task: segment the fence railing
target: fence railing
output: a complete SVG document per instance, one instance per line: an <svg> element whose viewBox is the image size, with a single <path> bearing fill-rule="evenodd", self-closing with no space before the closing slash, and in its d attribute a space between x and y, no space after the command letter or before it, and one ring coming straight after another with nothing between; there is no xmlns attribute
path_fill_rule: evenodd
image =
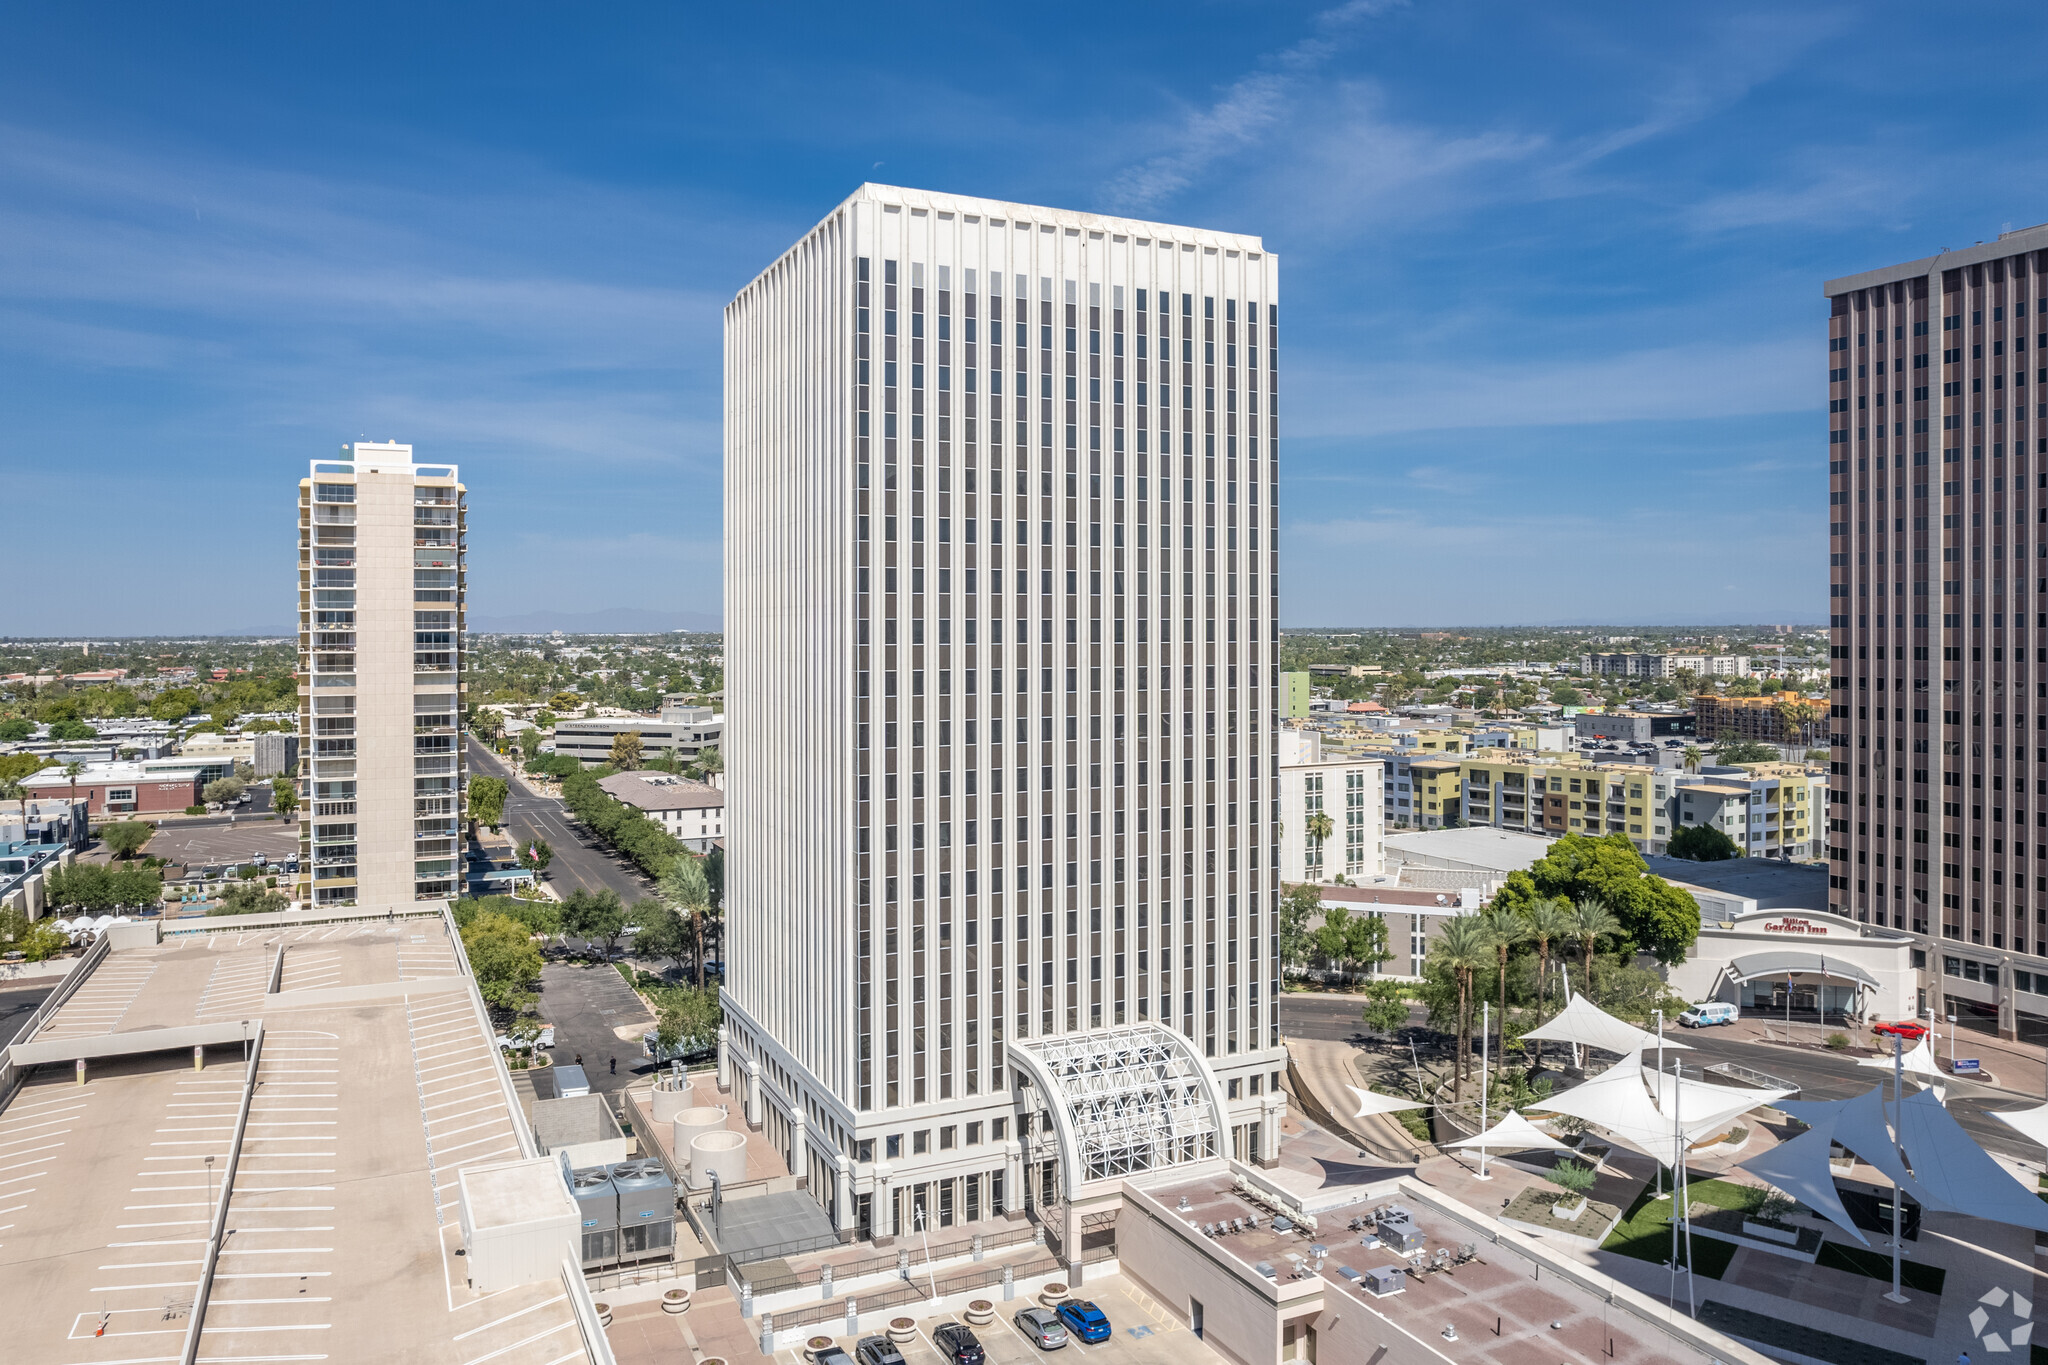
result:
<svg viewBox="0 0 2048 1365"><path fill-rule="evenodd" d="M32 1041L35 1035L79 988L111 951L111 939L102 933L61 979L58 985L14 1036L23 1042ZM0 1049L0 1109L9 1103L31 1068L15 1066Z"/></svg>
<svg viewBox="0 0 2048 1365"><path fill-rule="evenodd" d="M844 1319L849 1298L861 1314L958 1294L1001 1284L1006 1266L994 1264L939 1277L935 1280L921 1276L888 1288L876 1288L801 1308L776 1311L766 1315L775 1331ZM1063 1273L1065 1265L1051 1254L1008 1264L1013 1283L1041 1276ZM1116 1258L1115 1250L1102 1249L1086 1258L1090 1264Z"/></svg>
<svg viewBox="0 0 2048 1365"><path fill-rule="evenodd" d="M1704 1068L1706 1072L1729 1077L1747 1085L1763 1089L1781 1089L1790 1090L1795 1098L1800 1093L1800 1087L1793 1082L1731 1062L1709 1064Z"/></svg>
<svg viewBox="0 0 2048 1365"><path fill-rule="evenodd" d="M181 1355L181 1365L195 1365L222 1244L227 1231L225 1226L231 1194L244 1144L249 1115L257 1083L264 1037L263 1021L258 1018L247 1058L242 1094L221 1178L218 1202L214 1210Z"/></svg>

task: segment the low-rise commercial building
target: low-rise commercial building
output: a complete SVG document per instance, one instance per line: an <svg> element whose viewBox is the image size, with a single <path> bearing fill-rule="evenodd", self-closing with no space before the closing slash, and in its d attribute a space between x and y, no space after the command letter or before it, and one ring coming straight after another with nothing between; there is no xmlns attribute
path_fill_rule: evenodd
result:
<svg viewBox="0 0 2048 1365"><path fill-rule="evenodd" d="M1621 710L1606 712L1580 712L1573 720L1575 737L1582 742L1600 740L1634 743L1647 743L1670 736L1688 736L1696 733L1695 717L1692 713L1627 711Z"/></svg>
<svg viewBox="0 0 2048 1365"><path fill-rule="evenodd" d="M575 758L589 766L610 762L613 741L625 733L638 734L643 757L672 756L693 761L707 748L721 744L725 717L710 708L665 704L657 718L589 718L558 721L553 735L554 753Z"/></svg>
<svg viewBox="0 0 2048 1365"><path fill-rule="evenodd" d="M660 772L638 771L611 775L600 779L598 785L612 797L660 824L666 832L697 853L705 853L724 837L725 792L718 787Z"/></svg>
<svg viewBox="0 0 2048 1365"><path fill-rule="evenodd" d="M197 768L153 770L143 763L113 763L90 764L73 779L60 769L44 769L21 780L33 796L62 795L82 800L90 817L141 817L179 813L201 801L202 778Z"/></svg>

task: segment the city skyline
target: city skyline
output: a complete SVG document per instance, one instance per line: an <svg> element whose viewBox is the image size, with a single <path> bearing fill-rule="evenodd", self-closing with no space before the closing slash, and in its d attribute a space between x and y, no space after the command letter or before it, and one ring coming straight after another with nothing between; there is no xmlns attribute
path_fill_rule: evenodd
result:
<svg viewBox="0 0 2048 1365"><path fill-rule="evenodd" d="M286 624L268 592L291 549L242 479L351 437L393 437L491 474L477 546L482 618L612 608L686 612L717 602L720 526L703 489L717 479L716 311L758 261L864 179L943 185L995 197L1235 226L1251 217L1308 288L1280 338L1295 384L1282 624L1818 619L1824 583L1806 442L1825 425L1809 379L1810 281L2034 222L2026 166L2020 89L1961 80L1962 54L1905 6L1879 24L1845 11L1786 16L1764 9L1593 19L1388 4L1202 10L1161 37L1141 14L1097 24L1099 51L1052 54L1038 37L984 33L972 17L928 15L908 50L829 13L772 38L746 18L718 17L682 36L659 19L609 17L570 28L506 19L477 63L471 27L451 18L414 26L415 44L364 46L379 25L250 13L234 26L146 17L112 35L83 14L48 12L18 24L0 83L9 251L0 278L4 466L16 491L79 512L22 526L0 559L17 576L63 556L77 514L96 519L99 572L124 586L77 607L25 602L8 625L25 634L271 630ZM171 575L154 557L225 507L232 543ZM1642 570L1590 576L1561 604L1551 566L1593 551ZM1904 189L1879 167L1901 149L1961 143ZM980 76L992 59L1019 97L997 102ZM1970 99L1874 101L1962 85ZM892 93L880 104L841 97L878 80Z"/></svg>

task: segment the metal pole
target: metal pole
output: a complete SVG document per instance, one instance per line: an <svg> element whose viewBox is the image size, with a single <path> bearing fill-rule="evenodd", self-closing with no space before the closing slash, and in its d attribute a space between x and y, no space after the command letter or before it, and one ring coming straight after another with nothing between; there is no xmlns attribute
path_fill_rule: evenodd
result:
<svg viewBox="0 0 2048 1365"><path fill-rule="evenodd" d="M1657 1057L1656 1070L1660 1075L1664 1056L1662 1031L1663 1025L1663 1012L1660 1008L1654 1011L1657 1037ZM1655 1198L1661 1199L1667 1197L1666 1193L1661 1190L1662 1172L1662 1162L1658 1174L1660 1190Z"/></svg>
<svg viewBox="0 0 2048 1365"><path fill-rule="evenodd" d="M1894 1178L1892 1257L1892 1288L1885 1297L1895 1303L1904 1303L1908 1301L1901 1291L1902 1220L1902 1206L1903 1196L1898 1181ZM1894 1104L1893 1123L1895 1132L1898 1119L1898 1103L1903 1099L1903 1040L1896 1033L1893 1037L1894 1047ZM1900 1160L1895 1141L1894 1161Z"/></svg>

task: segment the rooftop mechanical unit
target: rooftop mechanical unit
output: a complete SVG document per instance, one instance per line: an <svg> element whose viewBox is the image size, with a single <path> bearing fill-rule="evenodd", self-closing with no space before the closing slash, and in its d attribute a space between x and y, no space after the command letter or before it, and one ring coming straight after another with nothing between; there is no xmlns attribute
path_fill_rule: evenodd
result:
<svg viewBox="0 0 2048 1365"><path fill-rule="evenodd" d="M617 1194L617 1219L619 1231L619 1258L625 1262L673 1256L676 1188L658 1159L640 1158L611 1166L611 1180Z"/></svg>
<svg viewBox="0 0 2048 1365"><path fill-rule="evenodd" d="M1396 1205L1379 1212L1376 1222L1376 1230L1384 1246L1398 1253L1404 1254L1423 1249L1425 1239L1406 1208Z"/></svg>
<svg viewBox="0 0 2048 1365"><path fill-rule="evenodd" d="M605 1167L573 1171L569 1178L570 1192L577 1204L581 1226L581 1258L584 1269L613 1264L618 1260L619 1237L619 1209L617 1192L610 1173Z"/></svg>
<svg viewBox="0 0 2048 1365"><path fill-rule="evenodd" d="M1375 1296L1384 1296L1404 1292L1404 1272L1398 1267L1380 1266L1368 1268L1362 1275L1363 1287Z"/></svg>

